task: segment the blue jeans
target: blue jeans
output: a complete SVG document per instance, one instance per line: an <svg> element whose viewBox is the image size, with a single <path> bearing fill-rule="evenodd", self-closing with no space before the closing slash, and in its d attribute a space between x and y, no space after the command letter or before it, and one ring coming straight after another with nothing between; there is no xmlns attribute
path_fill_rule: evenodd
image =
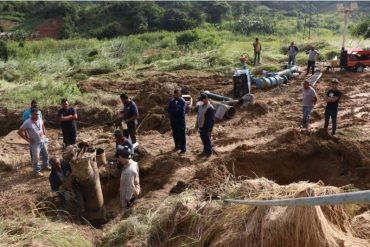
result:
<svg viewBox="0 0 370 247"><path fill-rule="evenodd" d="M208 155L211 155L212 153L212 143L210 135L208 131L204 131L200 130L199 133L200 133L200 137L202 141L204 147L203 152L204 153Z"/></svg>
<svg viewBox="0 0 370 247"><path fill-rule="evenodd" d="M303 125L304 127L308 127L309 120L309 116L313 108L312 106L303 106Z"/></svg>
<svg viewBox="0 0 370 247"><path fill-rule="evenodd" d="M337 124L337 109L330 109L326 108L325 111L325 119L324 128L328 128L329 124L330 117L332 120L332 135L335 135Z"/></svg>
<svg viewBox="0 0 370 247"><path fill-rule="evenodd" d="M42 143L35 143L31 144L32 162L33 167L35 172L40 172L41 170L41 166L39 162L40 156L41 156L43 166L45 167L49 165L48 161L48 157L47 146L45 142L40 142Z"/></svg>

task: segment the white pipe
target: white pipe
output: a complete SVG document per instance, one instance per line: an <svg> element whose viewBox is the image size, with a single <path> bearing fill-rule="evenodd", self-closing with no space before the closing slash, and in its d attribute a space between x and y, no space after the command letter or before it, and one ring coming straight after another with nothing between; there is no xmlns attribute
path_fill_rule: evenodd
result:
<svg viewBox="0 0 370 247"><path fill-rule="evenodd" d="M231 203L251 205L268 206L309 206L330 205L343 204L354 203L358 204L359 203L370 203L370 190L365 190L367 191L350 192L331 195L326 195L311 197L294 198L284 199L262 200L242 200L224 199L224 202Z"/></svg>

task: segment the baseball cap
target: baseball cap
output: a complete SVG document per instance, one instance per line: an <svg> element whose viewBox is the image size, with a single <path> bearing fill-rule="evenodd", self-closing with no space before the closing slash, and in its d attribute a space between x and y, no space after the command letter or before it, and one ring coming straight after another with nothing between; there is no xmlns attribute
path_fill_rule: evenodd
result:
<svg viewBox="0 0 370 247"><path fill-rule="evenodd" d="M201 93L198 99L200 100L207 99L208 99L208 97L205 93Z"/></svg>
<svg viewBox="0 0 370 247"><path fill-rule="evenodd" d="M336 84L340 83L339 82L338 79L334 78L333 79L332 78L330 82Z"/></svg>
<svg viewBox="0 0 370 247"><path fill-rule="evenodd" d="M119 157L124 157L122 158L130 159L132 154L132 150L127 146L123 146L119 145L117 147L117 153Z"/></svg>

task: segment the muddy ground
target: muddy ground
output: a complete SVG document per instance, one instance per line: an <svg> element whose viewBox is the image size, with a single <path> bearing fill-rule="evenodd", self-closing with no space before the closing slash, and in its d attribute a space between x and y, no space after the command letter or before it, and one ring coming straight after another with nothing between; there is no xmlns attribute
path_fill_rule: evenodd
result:
<svg viewBox="0 0 370 247"><path fill-rule="evenodd" d="M133 97L139 106L142 124L139 130L139 143L144 151L139 163L142 193L135 207L138 212L148 210L168 196L172 188L181 180L185 186L193 186L203 191L205 195L217 194L217 185L223 177L217 174L224 172L215 168L225 165L230 173L238 177L265 177L281 184L287 184L298 181L321 181L327 185L342 186L350 184L360 189L370 189L370 156L369 151L370 119L370 72L360 73L345 72L339 73L325 72L321 81L315 87L319 95L319 100L311 116L311 124L308 130L300 128L301 118L301 103L303 74L291 80L287 86L263 90L252 89L256 101L247 109L239 109L234 118L216 124L213 133L214 148L217 154L208 159L198 157L202 147L200 139L196 131L189 131L187 138L188 150L184 155L172 152L173 143L167 117L165 113L165 106L174 87L180 86L194 97L203 89L230 96L232 91L232 79L215 75L194 76L184 73L177 74L150 72L142 76L150 79L132 83L120 81L112 81L96 78L80 82L79 86L83 92L108 92L114 95L126 91ZM12 131L0 139L2 150L0 172L0 216L5 217L17 217L51 196L48 178L34 178L29 160L28 146ZM333 137L322 132L325 101L324 96L329 82L332 77L338 78L343 95L339 108L337 136ZM104 124L109 120L107 115L96 110L96 122L80 127L78 140L92 139L98 142L97 146L106 149L108 156L112 154L114 147L112 135L114 128ZM102 168L102 181L108 213L112 219L119 213L118 177L105 177L106 171ZM61 154L61 130L53 128L48 128L50 156ZM187 127L191 130L195 124L195 113L191 112L187 119ZM89 114L85 114L83 107L78 105L81 118L87 121ZM20 112L7 112L3 115L16 119ZM113 112L120 108L119 101L111 102ZM17 125L13 123L8 129L16 129ZM49 112L55 109L44 109Z"/></svg>

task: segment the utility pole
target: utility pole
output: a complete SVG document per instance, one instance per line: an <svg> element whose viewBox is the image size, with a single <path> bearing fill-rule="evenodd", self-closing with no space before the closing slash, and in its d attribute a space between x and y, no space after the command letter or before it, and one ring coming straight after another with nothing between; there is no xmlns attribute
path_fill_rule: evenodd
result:
<svg viewBox="0 0 370 247"><path fill-rule="evenodd" d="M351 3L350 8L348 8L344 7L343 3L337 3L337 10L342 11L344 15L344 24L342 34L343 38L342 39L342 47L345 47L347 30L348 30L348 21L351 13L356 10L358 9L358 7L357 3Z"/></svg>
<svg viewBox="0 0 370 247"><path fill-rule="evenodd" d="M308 32L309 41L311 38L310 34L312 33L310 33L311 27L311 23L312 17L311 19L312 15L312 3L310 0L310 5L309 10L310 8L309 17L309 28L308 26L309 30L309 34Z"/></svg>
<svg viewBox="0 0 370 247"><path fill-rule="evenodd" d="M317 37L319 41L319 27L320 29L319 20L319 14L317 11Z"/></svg>
<svg viewBox="0 0 370 247"><path fill-rule="evenodd" d="M306 24L306 21L307 15L304 16L304 20L303 33L303 41L305 38Z"/></svg>

